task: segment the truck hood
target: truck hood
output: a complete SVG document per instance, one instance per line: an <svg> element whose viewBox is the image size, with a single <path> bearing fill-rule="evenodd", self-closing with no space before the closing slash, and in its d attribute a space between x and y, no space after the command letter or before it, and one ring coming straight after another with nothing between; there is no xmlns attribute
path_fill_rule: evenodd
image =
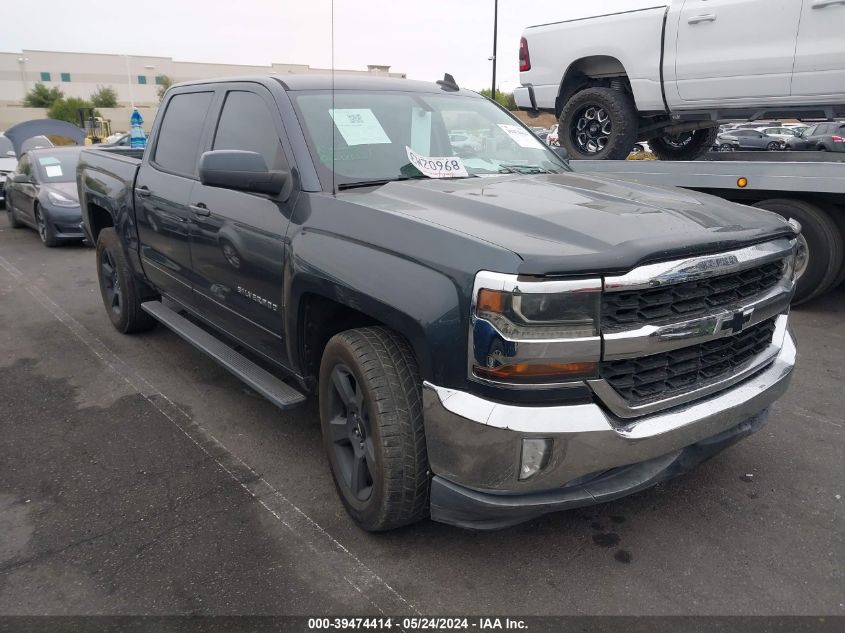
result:
<svg viewBox="0 0 845 633"><path fill-rule="evenodd" d="M403 215L488 242L515 253L523 261L518 272L522 274L570 274L626 271L643 263L697 254L721 251L794 233L791 226L775 214L681 189L653 187L629 181L582 174L567 173L550 175L514 175L454 180L418 180L389 183L373 190L348 192L340 195L348 201Z"/></svg>

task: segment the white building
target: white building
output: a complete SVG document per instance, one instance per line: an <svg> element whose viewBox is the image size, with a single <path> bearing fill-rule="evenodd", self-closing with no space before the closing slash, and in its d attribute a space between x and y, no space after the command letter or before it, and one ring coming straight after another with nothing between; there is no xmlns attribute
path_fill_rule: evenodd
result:
<svg viewBox="0 0 845 633"><path fill-rule="evenodd" d="M242 75L329 74L332 70L316 68L300 64L273 64L269 66L232 65L175 61L168 57L163 57L25 50L20 53L0 52L0 106L20 106L25 95L38 81L49 87L59 87L66 97L78 97L88 99L101 85L115 89L121 106L156 106L159 101L157 93L161 77L166 76L176 83L183 81ZM406 74L389 72L390 66L370 65L366 71L336 70L337 74L368 74L404 78Z"/></svg>

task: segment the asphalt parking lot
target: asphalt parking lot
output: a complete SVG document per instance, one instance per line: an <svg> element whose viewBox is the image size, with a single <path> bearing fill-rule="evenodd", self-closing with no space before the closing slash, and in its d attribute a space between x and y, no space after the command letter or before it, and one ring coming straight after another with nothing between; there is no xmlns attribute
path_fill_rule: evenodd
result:
<svg viewBox="0 0 845 633"><path fill-rule="evenodd" d="M290 413L277 410L166 329L126 338L113 330L103 310L95 277L93 250L79 246L45 249L33 231L11 229L3 212L0 227L0 614L398 614L630 615L845 614L845 482L842 475L845 450L845 287L793 313L800 348L799 365L789 393L778 405L767 428L684 477L611 504L553 515L501 532L473 533L429 522L386 534L365 534L351 523L337 498L322 450L316 402Z"/></svg>

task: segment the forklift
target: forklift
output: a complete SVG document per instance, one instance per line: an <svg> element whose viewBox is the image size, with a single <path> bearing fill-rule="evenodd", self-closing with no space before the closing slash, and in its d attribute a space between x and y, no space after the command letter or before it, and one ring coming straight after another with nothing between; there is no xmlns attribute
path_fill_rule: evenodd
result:
<svg viewBox="0 0 845 633"><path fill-rule="evenodd" d="M111 133L110 120L95 116L95 108L78 108L79 127L85 132L85 144L98 144L103 142Z"/></svg>

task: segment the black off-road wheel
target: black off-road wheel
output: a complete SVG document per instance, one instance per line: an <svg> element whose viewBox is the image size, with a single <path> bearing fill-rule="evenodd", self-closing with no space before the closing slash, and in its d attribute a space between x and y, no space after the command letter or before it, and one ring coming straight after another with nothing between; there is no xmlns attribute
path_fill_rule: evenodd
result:
<svg viewBox="0 0 845 633"><path fill-rule="evenodd" d="M154 318L142 310L141 305L142 289L129 270L119 238L113 228L107 228L100 231L96 247L96 257L98 277L102 298L108 315L115 328L122 333L127 334L149 330L155 326L156 322Z"/></svg>
<svg viewBox="0 0 845 633"><path fill-rule="evenodd" d="M323 354L320 371L319 398L323 441L337 490L347 511L358 525L368 531L384 531L411 524L428 516L430 480L423 422L421 383L415 357L407 341L392 330L381 327L368 327L341 332L329 341Z"/></svg>
<svg viewBox="0 0 845 633"><path fill-rule="evenodd" d="M698 159L709 151L715 146L718 135L718 128L708 128L675 135L666 135L648 140L652 151L659 160L670 161L690 161Z"/></svg>
<svg viewBox="0 0 845 633"><path fill-rule="evenodd" d="M797 305L814 298L831 288L840 278L843 262L843 236L838 225L826 210L814 204L796 199L773 199L757 202L754 206L776 213L786 219L796 219L802 227L796 264L796 291L792 304Z"/></svg>
<svg viewBox="0 0 845 633"><path fill-rule="evenodd" d="M637 140L638 126L638 117L634 103L629 95L621 91L608 88L589 88L575 94L566 104L561 112L558 131L559 145L564 146L572 159L592 159L625 160Z"/></svg>

